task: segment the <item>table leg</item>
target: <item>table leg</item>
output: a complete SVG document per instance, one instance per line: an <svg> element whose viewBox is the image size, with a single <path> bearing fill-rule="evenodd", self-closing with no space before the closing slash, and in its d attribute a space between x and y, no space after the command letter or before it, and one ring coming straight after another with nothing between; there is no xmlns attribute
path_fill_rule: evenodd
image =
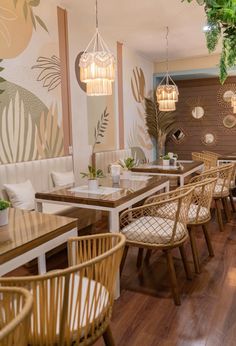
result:
<svg viewBox="0 0 236 346"><path fill-rule="evenodd" d="M119 212L115 210L111 210L113 211L109 211L109 231L112 233L118 232L120 231L119 226ZM116 280L115 289L114 298L117 299L120 297L120 274L118 271Z"/></svg>
<svg viewBox="0 0 236 346"><path fill-rule="evenodd" d="M38 262L38 273L39 275L47 273L46 272L46 256L47 255L43 254L41 255L37 258Z"/></svg>
<svg viewBox="0 0 236 346"><path fill-rule="evenodd" d="M43 206L42 202L40 202L36 201L35 204L35 210L39 212L43 212Z"/></svg>

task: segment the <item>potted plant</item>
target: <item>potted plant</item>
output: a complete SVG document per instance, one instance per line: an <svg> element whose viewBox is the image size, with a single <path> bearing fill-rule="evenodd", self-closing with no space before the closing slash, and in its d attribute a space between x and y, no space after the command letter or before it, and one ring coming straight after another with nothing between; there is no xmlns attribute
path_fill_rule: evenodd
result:
<svg viewBox="0 0 236 346"><path fill-rule="evenodd" d="M97 169L94 167L89 165L88 168L88 172L86 173L82 172L80 173L83 179L84 178L88 178L88 189L92 191L98 190L98 180L99 178L103 178L105 177L102 170L101 169Z"/></svg>
<svg viewBox="0 0 236 346"><path fill-rule="evenodd" d="M4 200L0 200L0 226L3 226L8 224L8 210L10 206L10 203L9 202Z"/></svg>
<svg viewBox="0 0 236 346"><path fill-rule="evenodd" d="M163 166L169 166L170 164L170 159L169 155L165 155L165 157L164 155L162 159L163 161Z"/></svg>
<svg viewBox="0 0 236 346"><path fill-rule="evenodd" d="M123 174L122 174L124 179L130 179L131 173L132 168L134 168L136 164L135 159L130 157L127 158L123 160L119 160L119 163L120 165L123 169Z"/></svg>
<svg viewBox="0 0 236 346"><path fill-rule="evenodd" d="M173 165L176 166L177 165L178 155L175 153L173 156Z"/></svg>

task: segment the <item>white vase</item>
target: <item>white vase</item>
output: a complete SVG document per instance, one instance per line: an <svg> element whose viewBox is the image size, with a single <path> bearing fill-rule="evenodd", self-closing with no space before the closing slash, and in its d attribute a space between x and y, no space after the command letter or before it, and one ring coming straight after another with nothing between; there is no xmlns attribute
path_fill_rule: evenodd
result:
<svg viewBox="0 0 236 346"><path fill-rule="evenodd" d="M96 179L89 179L88 182L88 190L93 191L99 190L98 189L98 180Z"/></svg>
<svg viewBox="0 0 236 346"><path fill-rule="evenodd" d="M122 174L123 178L124 179L129 180L131 178L132 172L129 170L124 170Z"/></svg>
<svg viewBox="0 0 236 346"><path fill-rule="evenodd" d="M163 159L163 166L169 166L170 164L170 160L169 159L167 160Z"/></svg>
<svg viewBox="0 0 236 346"><path fill-rule="evenodd" d="M8 224L8 216L9 208L2 210L0 210L0 227Z"/></svg>

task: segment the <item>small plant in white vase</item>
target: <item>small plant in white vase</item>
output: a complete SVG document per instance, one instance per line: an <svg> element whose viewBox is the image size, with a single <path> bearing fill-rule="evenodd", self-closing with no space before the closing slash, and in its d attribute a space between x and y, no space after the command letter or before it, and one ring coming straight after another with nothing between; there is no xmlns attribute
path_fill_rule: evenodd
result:
<svg viewBox="0 0 236 346"><path fill-rule="evenodd" d="M9 202L4 200L0 200L0 227L8 224L8 213L10 205L10 203Z"/></svg>
<svg viewBox="0 0 236 346"><path fill-rule="evenodd" d="M169 155L165 155L165 157L164 155L162 159L163 161L163 166L169 166L170 164L170 156Z"/></svg>
<svg viewBox="0 0 236 346"><path fill-rule="evenodd" d="M123 168L123 172L122 174L124 179L130 179L131 175L131 170L136 166L136 162L134 158L129 157L123 160L119 160L119 163L122 168Z"/></svg>
<svg viewBox="0 0 236 346"><path fill-rule="evenodd" d="M84 178L88 178L88 189L92 191L98 190L98 180L99 178L103 178L105 177L102 170L101 169L97 169L94 167L89 165L88 168L88 172L86 173L82 172L80 173L83 179Z"/></svg>
<svg viewBox="0 0 236 346"><path fill-rule="evenodd" d="M173 156L173 165L176 166L177 164L178 156L179 155L175 154Z"/></svg>

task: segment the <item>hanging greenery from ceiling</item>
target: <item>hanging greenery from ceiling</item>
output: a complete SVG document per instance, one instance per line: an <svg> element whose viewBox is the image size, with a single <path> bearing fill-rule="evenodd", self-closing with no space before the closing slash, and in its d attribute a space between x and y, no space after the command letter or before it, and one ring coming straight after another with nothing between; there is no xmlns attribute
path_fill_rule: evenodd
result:
<svg viewBox="0 0 236 346"><path fill-rule="evenodd" d="M209 28L206 34L207 47L210 53L214 51L219 41L220 37L222 37L222 49L220 61L220 81L223 85L228 75L228 69L232 67L236 64L236 0L196 0L199 5L204 5L207 18L207 24ZM191 2L194 0L181 0Z"/></svg>

